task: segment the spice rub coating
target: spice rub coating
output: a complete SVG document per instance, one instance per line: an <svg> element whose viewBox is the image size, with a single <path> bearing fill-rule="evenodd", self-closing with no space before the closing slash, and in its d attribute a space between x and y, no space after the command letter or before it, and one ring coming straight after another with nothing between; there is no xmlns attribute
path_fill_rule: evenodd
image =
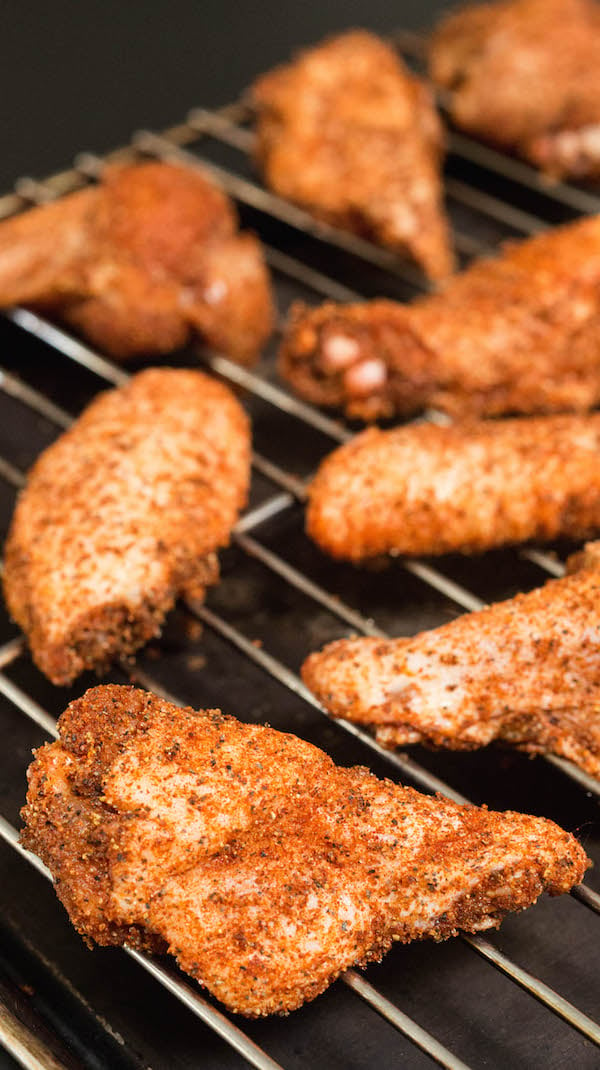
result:
<svg viewBox="0 0 600 1070"><path fill-rule="evenodd" d="M41 857L53 874L58 895L78 930L89 942L168 948L182 967L234 1011L250 1016L288 1012L322 992L345 968L380 958L394 940L443 939L461 929L475 931L497 925L507 911L524 909L545 890L560 895L581 879L588 862L576 839L545 819L460 805L377 779L364 768L340 769L319 749L293 736L235 720L215 710L180 709L144 691L112 685L92 689L69 706L59 721L60 741L40 747L31 766L22 842Z"/></svg>
<svg viewBox="0 0 600 1070"><path fill-rule="evenodd" d="M517 243L509 244L497 258L482 259L451 279L441 293L419 299L407 306L383 299L347 306L328 303L313 310L299 303L293 308L280 354L280 371L299 394L316 404L343 407L349 416L368 420L415 412L431 406L457 417L499 415L505 413L540 413L588 409L600 401L600 217L589 217Z"/></svg>
<svg viewBox="0 0 600 1070"><path fill-rule="evenodd" d="M447 276L453 269L449 230L444 213L440 168L443 135L430 90L408 71L392 47L371 33L356 30L334 37L299 55L294 61L262 76L253 86L252 95L257 112L257 158L268 184L278 194L304 206L317 217L404 253L408 253L433 279Z"/></svg>
<svg viewBox="0 0 600 1070"><path fill-rule="evenodd" d="M444 101L456 126L521 156L553 176L596 177L600 174L600 10L596 0L504 0L500 2L470 5L444 19L434 33L429 46L429 69L432 80L447 94Z"/></svg>
<svg viewBox="0 0 600 1070"><path fill-rule="evenodd" d="M250 436L247 416L226 386L195 370L151 369L134 376L126 386L101 394L72 426L37 460L19 497L5 547L4 592L9 611L26 634L37 666L56 684L67 684L85 669L102 668L114 657L128 655L159 632L165 616L181 593L201 597L206 586L218 580L217 550L228 543L230 532L247 497L250 462Z"/></svg>
<svg viewBox="0 0 600 1070"><path fill-rule="evenodd" d="M158 162L106 168L100 183L0 223L0 306L23 304L53 316L71 326L108 354L123 360L139 354L162 354L185 345L194 334L243 363L253 363L272 328L273 310L269 279L260 243L252 234L238 233L235 210L227 197L199 170Z"/></svg>
<svg viewBox="0 0 600 1070"><path fill-rule="evenodd" d="M384 553L413 554L440 554L453 551L477 552L508 543L552 539L562 536L584 539L600 531L600 414L551 416L519 420L484 421L446 426L419 424L383 431L372 427L326 457L310 487L306 523L307 533L326 551L336 557L358 561Z"/></svg>
<svg viewBox="0 0 600 1070"><path fill-rule="evenodd" d="M375 726L379 742L390 747L418 743L453 749L473 749L498 739L526 751L553 753L568 759L593 776L600 778L600 543L591 544L572 561L573 574L477 612L465 614L440 627L411 637L387 640L358 638L336 641L308 658L301 671L306 684L333 715Z"/></svg>

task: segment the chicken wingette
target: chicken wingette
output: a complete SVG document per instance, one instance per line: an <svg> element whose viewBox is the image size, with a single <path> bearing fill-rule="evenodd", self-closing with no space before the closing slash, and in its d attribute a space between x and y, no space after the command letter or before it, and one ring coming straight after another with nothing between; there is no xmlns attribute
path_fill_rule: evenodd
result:
<svg viewBox="0 0 600 1070"><path fill-rule="evenodd" d="M507 911L524 909L545 890L555 895L565 892L581 879L588 861L576 839L546 819L461 805L380 780L361 767L339 769L323 751L291 735L238 721L215 710L180 709L144 691L111 685L92 689L66 709L59 721L60 741L40 747L30 768L22 842L48 865L72 922L89 943L130 945L174 953L179 964L233 1011L250 1016L288 1012L321 993L346 967L379 959L394 940L443 939L462 929L473 932L496 926Z"/></svg>
<svg viewBox="0 0 600 1070"><path fill-rule="evenodd" d="M328 554L356 561L386 553L435 555L453 551L478 552L505 544L532 540L550 540L562 536L584 540L600 532L600 414L571 414L515 420L481 421L451 426L415 424L387 431L371 428L333 452L321 465L308 491L307 532Z"/></svg>
<svg viewBox="0 0 600 1070"><path fill-rule="evenodd" d="M453 267L449 230L444 213L441 179L442 133L430 90L407 70L391 46L366 31L349 31L303 53L292 62L261 77L251 89L257 115L257 159L267 182L276 193L302 205L316 216L409 255L433 278L447 277Z"/></svg>
<svg viewBox="0 0 600 1070"><path fill-rule="evenodd" d="M549 752L568 759L593 776L600 779L600 543L596 542L571 561L572 573L529 592L462 616L442 626L410 638L382 639L360 638L337 640L309 657L302 668L303 680L333 715L375 726L379 742L390 747L419 742L454 749L474 749L497 739L531 752Z"/></svg>
<svg viewBox="0 0 600 1070"><path fill-rule="evenodd" d="M432 37L429 48L429 69L432 80L446 93L445 102L454 123L462 129L521 156L553 176L596 177L600 174L600 8L596 0L501 0L495 3L473 4L444 19Z"/></svg>
<svg viewBox="0 0 600 1070"><path fill-rule="evenodd" d="M66 684L85 669L104 667L113 657L128 655L160 631L164 618L180 594L201 598L204 588L218 579L217 549L228 543L230 532L245 501L249 482L250 436L247 416L227 387L195 370L151 369L136 375L125 387L102 394L36 462L18 499L5 548L3 587L8 608L27 636L35 663L55 684Z"/></svg>
<svg viewBox="0 0 600 1070"><path fill-rule="evenodd" d="M590 217L509 246L496 258L479 260L449 282L442 292L405 305L382 299L349 306L326 304L316 309L294 306L280 355L280 370L300 395L317 404L344 407L348 415L370 420L435 407L457 417L511 413L535 413L587 409L600 401L600 217Z"/></svg>
<svg viewBox="0 0 600 1070"><path fill-rule="evenodd" d="M252 234L238 233L235 211L229 199L200 171L164 163L154 162L106 169L100 183L0 223L0 307L21 304L37 309L76 329L98 347L118 359L165 353L184 345L195 334L245 364L254 361L272 328L273 312L269 280L260 243Z"/></svg>

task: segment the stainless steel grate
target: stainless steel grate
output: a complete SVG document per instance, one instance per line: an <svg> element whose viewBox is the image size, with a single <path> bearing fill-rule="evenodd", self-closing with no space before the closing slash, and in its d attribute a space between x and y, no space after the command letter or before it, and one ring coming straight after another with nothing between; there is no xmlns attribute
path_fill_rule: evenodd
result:
<svg viewBox="0 0 600 1070"><path fill-rule="evenodd" d="M376 290L406 297L427 288L419 273L386 251L311 218L308 214L267 192L253 178L246 159L252 147L248 108L241 102L214 112L195 109L183 123L159 134L139 132L128 146L102 158L86 153L77 158L74 168L42 181L22 178L11 195L0 199L0 218L69 192L97 179L105 163L148 156L180 160L210 170L269 243L267 250L283 312L290 298L352 300ZM306 569L303 556L295 564L272 536L273 524L298 522L307 476L332 443L347 441L354 430L291 396L273 377L272 358L252 373L219 354L205 352L184 355L186 361L200 358L216 374L244 392L257 427L260 449L254 452L255 500L238 525L233 540L238 558L232 577L257 566L294 603L301 601L311 622L309 646L322 630L325 639L347 629L377 636L395 628L394 608L385 607L386 628L376 622L381 604L371 613L369 590L339 597L336 589L342 570L329 566L323 583L313 557ZM453 134L447 187L458 252L467 257L487 251L506 236L536 232L553 221L557 204L563 217L600 209L600 197L569 186L547 187L530 168ZM258 668L306 707L326 716L301 682L295 669L268 628L259 643L236 619L235 602L221 597L229 574L207 605L187 607L207 630L240 652L244 663ZM248 1062L261 1068L281 1065L263 1047L222 1012L173 969L129 949L128 954ZM16 309L7 314L16 331L48 354L45 360L66 359L66 367L85 369L87 397L102 383L121 384L128 374L82 343L25 309ZM577 1032L567 1032L566 1051L576 1052L576 1033L600 1045L600 1025L486 938L464 936L461 941ZM43 420L49 437L70 424L73 414L64 408L65 401L77 411L68 383L20 364L18 370L0 369L0 397L11 400ZM460 563L397 560L392 569L435 602L431 624L455 611L478 609L486 602L463 579ZM465 802L464 795L438 774L439 765L454 769L452 759L423 757L421 761L384 751L367 732L346 722L337 722L337 733L348 737L354 760L366 760L425 789ZM351 969L342 979L352 992L439 1065L457 1070L467 1064L364 976ZM55 719L36 696L41 690L20 636L0 645L0 695L51 737L55 734ZM191 697L172 685L171 650L164 643L155 670L144 656L132 675L139 683L176 700L205 704L201 685ZM563 760L551 758L548 773L557 792L568 789L587 818L590 797L600 795L600 784ZM563 570L558 556L527 548L504 555L511 568L533 586ZM544 196L543 215L489 190L499 178ZM0 448L0 479L15 490L23 483L23 461ZM0 837L48 877L43 865L20 848L14 827L2 817ZM572 896L592 912L600 913L600 896L590 882L575 889ZM485 191L464 176L464 161L490 173ZM286 716L285 728L303 734L294 716ZM282 429L298 449L283 449ZM402 618L399 626L414 631L421 625ZM577 921L593 926L598 921L582 912ZM460 178L452 172L454 156L460 165ZM0 1040L18 1058L8 1036ZM230 712L242 714L222 697Z"/></svg>

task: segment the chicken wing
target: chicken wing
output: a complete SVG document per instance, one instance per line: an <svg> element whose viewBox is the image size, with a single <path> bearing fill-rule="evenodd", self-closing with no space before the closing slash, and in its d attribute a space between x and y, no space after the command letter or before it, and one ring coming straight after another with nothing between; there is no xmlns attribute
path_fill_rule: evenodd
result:
<svg viewBox="0 0 600 1070"><path fill-rule="evenodd" d="M521 156L553 176L596 177L600 174L600 9L595 0L501 0L495 3L475 4L445 18L433 36L429 50L429 67L432 80L447 93L448 109L456 126Z"/></svg>
<svg viewBox="0 0 600 1070"><path fill-rule="evenodd" d="M321 750L293 736L258 726L243 724L214 710L180 709L148 693L126 687L108 686L93 688L66 709L59 721L61 741L40 748L30 768L23 843L42 858L54 876L57 892L75 926L90 943L134 945L173 952L181 966L234 1011L250 1016L287 1012L319 994L347 967L380 958L394 940L443 939L462 929L474 931L496 926L507 911L524 909L545 890L560 895L580 880L589 862L575 838L545 819L461 805L378 779L363 768L339 769Z"/></svg>
<svg viewBox="0 0 600 1070"><path fill-rule="evenodd" d="M499 258L481 260L453 278L440 294L422 298L407 306L382 299L344 307L328 303L314 310L298 304L292 314L280 356L280 370L300 395L317 404L344 407L348 415L370 420L433 406L456 416L584 410L600 401L600 217L591 217L507 247Z"/></svg>
<svg viewBox="0 0 600 1070"><path fill-rule="evenodd" d="M227 197L198 170L154 162L106 170L101 183L0 223L0 307L22 303L41 310L76 328L96 345L120 360L140 354L161 354L184 345L194 332L243 363L254 361L274 322L268 275L259 241L250 234L238 234L235 212Z"/></svg>
<svg viewBox="0 0 600 1070"><path fill-rule="evenodd" d="M409 255L433 278L447 277L453 267L449 231L444 214L440 170L442 132L429 89L408 71L392 48L366 31L352 31L329 40L302 54L291 63L262 76L253 87L253 99L257 112L257 158L268 184L280 195L301 204L318 217Z"/></svg>
<svg viewBox="0 0 600 1070"><path fill-rule="evenodd" d="M600 414L563 415L516 420L484 421L448 426L420 424L383 431L373 427L333 452L322 464L309 489L306 525L308 534L332 556L356 561L386 553L435 555L453 551L476 552L505 544L530 540L549 540L562 536L583 539L600 532Z"/></svg>
<svg viewBox="0 0 600 1070"><path fill-rule="evenodd" d="M301 673L307 685L333 715L377 726L377 739L387 747L419 742L454 749L474 749L498 738L529 752L550 752L569 759L591 775L600 776L600 543L593 543L573 563L574 573L532 591L458 618L442 626L412 637L389 640L358 638L333 642L306 660Z"/></svg>
<svg viewBox="0 0 600 1070"><path fill-rule="evenodd" d="M9 610L28 637L35 662L55 684L66 684L85 669L102 667L115 655L128 655L160 631L165 616L182 592L201 597L205 586L218 580L217 548L228 543L230 531L246 498L249 479L250 436L247 418L228 388L196 370L151 369L134 377L125 387L104 394L94 401L74 425L43 453L33 468L18 501L5 548L4 591Z"/></svg>

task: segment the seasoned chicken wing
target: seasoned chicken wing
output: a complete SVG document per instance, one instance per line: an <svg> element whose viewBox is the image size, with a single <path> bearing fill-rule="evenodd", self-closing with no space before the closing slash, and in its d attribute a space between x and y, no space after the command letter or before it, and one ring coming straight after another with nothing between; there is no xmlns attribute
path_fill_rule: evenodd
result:
<svg viewBox="0 0 600 1070"><path fill-rule="evenodd" d="M447 92L448 109L455 124L470 133L516 153L553 176L597 177L600 173L600 8L596 0L501 0L495 3L475 4L445 18L433 36L429 48L429 68L433 82Z"/></svg>
<svg viewBox="0 0 600 1070"><path fill-rule="evenodd" d="M600 414L554 416L515 420L483 421L447 426L419 424L383 431L372 427L326 457L309 489L306 525L308 534L333 556L357 561L385 553L436 555L453 551L474 552L531 539L548 540L563 536L582 539L600 532Z"/></svg>
<svg viewBox="0 0 600 1070"><path fill-rule="evenodd" d="M100 184L0 223L0 306L25 304L48 313L76 328L96 345L120 360L140 354L160 354L184 345L194 332L243 363L253 362L272 328L273 312L268 275L259 241L251 234L238 234L235 212L228 198L200 171L164 163L149 163L105 170Z"/></svg>
<svg viewBox="0 0 600 1070"><path fill-rule="evenodd" d="M259 78L251 91L257 112L257 157L269 185L280 195L298 203L318 217L409 255L433 278L447 277L453 267L449 231L444 214L440 170L442 142L441 128L429 89L409 72L390 46L366 31L351 31L329 40L297 57L294 61Z"/></svg>
<svg viewBox="0 0 600 1070"><path fill-rule="evenodd" d="M173 952L179 964L232 1010L250 1016L287 1012L319 994L347 967L380 958L394 940L443 939L462 929L474 931L496 926L507 911L524 909L544 891L564 893L581 879L588 861L576 839L545 819L464 806L377 779L364 768L339 769L323 751L291 735L237 721L214 710L180 709L144 691L106 685L89 691L65 710L59 723L61 741L40 748L30 769L23 844L42 858L54 876L57 892L76 927L89 942L134 945Z"/></svg>
<svg viewBox="0 0 600 1070"><path fill-rule="evenodd" d="M543 751L566 757L596 778L600 772L600 543L593 543L573 563L575 573L474 613L466 614L442 626L412 637L387 640L360 638L336 641L309 657L302 668L306 684L333 715L377 726L377 740L387 746L421 742L438 747L473 749L498 738L530 752Z"/></svg>
<svg viewBox="0 0 600 1070"><path fill-rule="evenodd" d="M204 588L218 579L217 549L228 543L230 531L246 498L249 480L250 440L248 421L240 405L225 386L196 370L151 369L136 376L124 387L103 394L92 403L74 425L43 453L32 469L18 501L5 548L4 589L8 609L27 635L36 664L55 684L66 684L85 669L100 668L116 655L128 655L160 631L164 618L182 592L201 597Z"/></svg>
<svg viewBox="0 0 600 1070"><path fill-rule="evenodd" d="M591 217L507 247L498 258L481 260L453 278L440 294L422 298L407 306L382 299L348 306L326 304L314 310L298 304L293 310L280 355L280 370L302 396L317 404L343 406L349 415L371 420L433 406L456 416L584 410L600 401L600 217Z"/></svg>

